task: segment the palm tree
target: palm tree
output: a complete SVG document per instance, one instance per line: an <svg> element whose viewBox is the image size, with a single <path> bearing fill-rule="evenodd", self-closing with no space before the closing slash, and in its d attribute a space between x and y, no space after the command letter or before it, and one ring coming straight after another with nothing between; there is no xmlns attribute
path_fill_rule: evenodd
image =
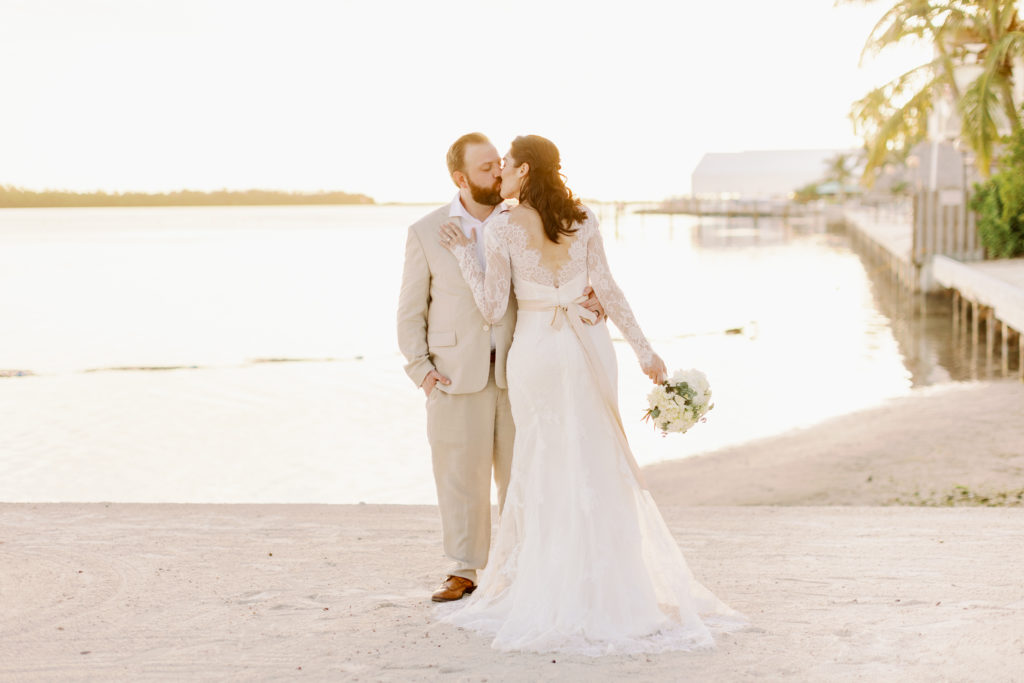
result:
<svg viewBox="0 0 1024 683"><path fill-rule="evenodd" d="M873 182L877 171L892 161L904 162L912 147L926 137L928 116L933 106L933 90L937 87L939 79L931 75L932 64L926 64L902 75L890 82L871 91L852 105L850 116L854 125L854 132L865 140L865 164L863 181L870 186Z"/></svg>
<svg viewBox="0 0 1024 683"><path fill-rule="evenodd" d="M836 183L838 187L838 197L840 202L845 201L845 190L853 176L854 167L857 162L857 156L850 154L841 152L826 160L826 172L823 179L827 182L832 181Z"/></svg>
<svg viewBox="0 0 1024 683"><path fill-rule="evenodd" d="M932 43L938 55L934 62L924 65L939 73L944 81L950 83L955 98L959 100L960 94L954 77L956 58L946 37L960 29L966 19L964 6L974 3L951 0L899 0L880 19L870 33L861 54L861 63L868 55L876 55L886 48L911 39L926 40ZM848 3L858 1L866 5L876 0L844 0ZM905 74L896 80L904 79Z"/></svg>
<svg viewBox="0 0 1024 683"><path fill-rule="evenodd" d="M898 0L881 18L867 39L861 58L907 40L924 39L934 45L936 56L932 61L915 68L870 92L852 105L851 114L856 132L864 137L866 154L865 179L869 184L875 173L893 153L904 158L912 146L925 137L928 116L938 98L947 93L957 104L961 117L962 137L975 152L977 166L983 175L988 175L1000 124L1006 122L1013 131L1021 127L1020 112L1012 97L1013 58L1024 53L1024 33L1013 0ZM963 90L956 80L956 66L972 62L973 46L983 47L977 54L984 66L982 73ZM877 0L837 0L837 4L856 2L866 4Z"/></svg>
<svg viewBox="0 0 1024 683"><path fill-rule="evenodd" d="M958 103L963 123L963 135L977 156L978 166L986 177L992 163L993 149L999 138L1000 123L1009 127L1011 134L1021 130L1021 112L1013 97L1013 60L1024 53L1024 26L1021 22L1014 2L1005 0L988 0L977 4L983 7L971 17L970 38L981 48L976 57L982 65L982 72L969 86Z"/></svg>

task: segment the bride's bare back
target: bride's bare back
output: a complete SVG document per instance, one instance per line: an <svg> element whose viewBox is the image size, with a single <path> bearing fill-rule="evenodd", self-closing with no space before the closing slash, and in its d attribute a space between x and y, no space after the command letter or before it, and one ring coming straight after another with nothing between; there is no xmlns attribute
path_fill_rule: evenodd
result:
<svg viewBox="0 0 1024 683"><path fill-rule="evenodd" d="M526 248L539 254L538 265L545 269L551 276L556 285L561 284L559 274L572 260L571 249L576 240L580 238L578 232L569 236L562 235L558 243L551 242L544 230L542 221L538 212L530 207L519 205L510 210L508 220L509 224L513 224L521 228L526 235Z"/></svg>

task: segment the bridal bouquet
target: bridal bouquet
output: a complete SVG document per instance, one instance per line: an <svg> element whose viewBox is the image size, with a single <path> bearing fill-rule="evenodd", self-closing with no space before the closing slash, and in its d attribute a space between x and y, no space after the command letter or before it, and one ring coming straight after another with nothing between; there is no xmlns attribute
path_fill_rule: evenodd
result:
<svg viewBox="0 0 1024 683"><path fill-rule="evenodd" d="M711 401L711 390L706 376L698 369L676 371L666 382L655 387L648 396L649 407L644 416L644 421L652 420L655 427L662 430L664 436L669 432L684 433L699 421L703 421L705 414L714 407Z"/></svg>

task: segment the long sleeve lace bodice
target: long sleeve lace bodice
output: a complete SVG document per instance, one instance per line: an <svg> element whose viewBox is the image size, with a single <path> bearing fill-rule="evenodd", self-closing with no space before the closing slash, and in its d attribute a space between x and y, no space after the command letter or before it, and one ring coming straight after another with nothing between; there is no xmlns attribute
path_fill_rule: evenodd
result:
<svg viewBox="0 0 1024 683"><path fill-rule="evenodd" d="M507 221L500 215L485 230L485 250L486 272L482 269L473 244L454 247L453 252L457 259L464 278L471 288L476 304L484 318L491 324L499 322L504 315L508 305L511 285L512 268L508 245L499 227L507 227Z"/></svg>
<svg viewBox="0 0 1024 683"><path fill-rule="evenodd" d="M614 322L634 351L644 368L653 360L654 352L642 331L624 295L611 274L596 217L587 208L587 218L580 227L569 250L570 260L555 274L540 263L540 252L529 247L527 234L522 227L509 221L507 213L497 216L485 230L485 250L486 270L482 268L472 245L455 247L453 251L482 315L491 323L499 322L508 305L513 273L522 280L553 287L563 285L585 272L608 317Z"/></svg>
<svg viewBox="0 0 1024 683"><path fill-rule="evenodd" d="M595 216L588 210L588 224L592 225L587 243L587 266L590 282L609 319L613 321L633 349L642 367L648 367L653 360L654 354L653 349L643 333L623 293L612 276L604 249L602 237Z"/></svg>

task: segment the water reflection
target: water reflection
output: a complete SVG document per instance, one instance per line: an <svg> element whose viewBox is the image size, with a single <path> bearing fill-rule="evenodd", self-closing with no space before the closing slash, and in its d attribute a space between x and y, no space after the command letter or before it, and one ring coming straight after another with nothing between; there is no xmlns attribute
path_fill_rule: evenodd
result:
<svg viewBox="0 0 1024 683"><path fill-rule="evenodd" d="M0 430L0 500L89 500L433 503L435 498L421 396L406 379L394 339L394 316L407 226L433 207L346 207L265 209L250 207L194 210L36 211L0 213L0 244L7 260L0 274L0 288L20 295L0 298L0 367L34 370L38 377L0 378L0 412L15 429ZM922 308L851 251L846 234L813 217L753 220L641 214L599 207L611 266L646 334L671 368L701 367L713 381L717 404L709 422L680 439L664 439L640 420L650 386L628 344L618 342L620 403L631 443L641 464L705 453L815 423L908 393L913 386L974 377L969 351L953 342L948 299L932 298ZM183 365L198 369L157 372L84 372L84 368ZM344 358L346 362L252 363L267 358L307 359Z"/></svg>
<svg viewBox="0 0 1024 683"><path fill-rule="evenodd" d="M1003 376L998 359L987 358L983 348L985 327L981 325L981 336L978 344L972 344L967 324L957 327L954 322L952 297L948 291L914 295L899 285L887 269L858 254L868 283L875 311L865 319L865 347L867 351L880 351L885 345L883 338L891 334L898 345L900 356L914 387L957 381L992 379ZM702 220L691 233L693 245L705 250L747 248L789 244L809 235L819 235L818 245L856 252L855 245L841 225L827 223L822 216L787 219L762 219L758 222L748 218ZM1011 356L1010 369L1015 368Z"/></svg>
<svg viewBox="0 0 1024 683"><path fill-rule="evenodd" d="M829 229L822 219L763 219L677 216L647 214L623 222L619 239L605 241L613 268L651 342L671 367L700 367L715 386L717 406L711 420L682 439L661 439L641 426L627 431L640 461L645 463L703 453L813 424L830 417L869 407L911 391L912 385L899 348L873 298L863 264L849 248L844 234ZM620 350L620 401L625 415L641 402L650 385L631 371L636 362L627 346Z"/></svg>
<svg viewBox="0 0 1024 683"><path fill-rule="evenodd" d="M799 236L826 233L826 224L822 215L780 219L776 218L736 218L702 219L693 233L694 244L704 249L738 247L754 247L784 244Z"/></svg>
<svg viewBox="0 0 1024 683"><path fill-rule="evenodd" d="M1004 376L999 362L986 355L984 347L985 326L981 325L981 334L977 344L972 342L967 326L956 326L954 319L953 300L950 292L912 293L899 285L886 268L873 263L861 255L874 302L880 314L878 325L889 329L898 344L903 362L909 372L913 386L924 386L953 381L968 381L994 379ZM1009 370L1016 369L1011 355ZM846 240L852 250L852 241Z"/></svg>

